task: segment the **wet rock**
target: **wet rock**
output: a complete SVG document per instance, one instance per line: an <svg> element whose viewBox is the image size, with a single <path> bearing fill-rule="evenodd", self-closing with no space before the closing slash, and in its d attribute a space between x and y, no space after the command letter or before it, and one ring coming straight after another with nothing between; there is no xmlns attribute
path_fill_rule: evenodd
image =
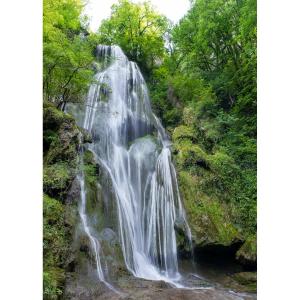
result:
<svg viewBox="0 0 300 300"><path fill-rule="evenodd" d="M176 218L174 226L175 229L178 234L183 235L185 234L185 226L186 228L185 220L182 218Z"/></svg>
<svg viewBox="0 0 300 300"><path fill-rule="evenodd" d="M88 237L89 236L81 236L79 240L79 246L80 244L79 249L80 251L85 253L88 254L89 254L90 250L89 251L90 247L90 241Z"/></svg>
<svg viewBox="0 0 300 300"><path fill-rule="evenodd" d="M66 199L66 204L72 204L77 203L77 202L80 197L80 184L77 178L75 177L72 183Z"/></svg>
<svg viewBox="0 0 300 300"><path fill-rule="evenodd" d="M92 143L92 137L90 133L85 129L84 128L80 128L80 130L82 134L82 139L83 143Z"/></svg>
<svg viewBox="0 0 300 300"><path fill-rule="evenodd" d="M257 279L257 273L255 272L238 272L240 273L235 273L233 276L233 278L241 284L245 285L253 283L256 283Z"/></svg>
<svg viewBox="0 0 300 300"><path fill-rule="evenodd" d="M101 232L100 234L102 239L106 241L112 242L117 241L117 234L110 228L104 228Z"/></svg>

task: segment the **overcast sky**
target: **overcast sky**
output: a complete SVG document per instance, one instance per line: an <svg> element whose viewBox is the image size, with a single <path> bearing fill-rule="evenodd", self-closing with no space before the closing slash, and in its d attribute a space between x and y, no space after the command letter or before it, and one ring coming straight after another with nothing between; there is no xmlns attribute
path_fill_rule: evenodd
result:
<svg viewBox="0 0 300 300"><path fill-rule="evenodd" d="M85 9L85 13L90 17L90 27L92 31L96 31L99 27L101 20L110 16L110 9L113 4L119 2L116 0L89 0L87 5ZM190 0L149 0L156 8L160 12L175 23L186 13L190 6ZM136 3L142 1L136 0L131 0Z"/></svg>

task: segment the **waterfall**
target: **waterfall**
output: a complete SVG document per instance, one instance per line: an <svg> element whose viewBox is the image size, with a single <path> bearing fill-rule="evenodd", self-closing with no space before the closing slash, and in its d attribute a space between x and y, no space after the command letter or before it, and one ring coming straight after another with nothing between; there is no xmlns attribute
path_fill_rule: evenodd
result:
<svg viewBox="0 0 300 300"><path fill-rule="evenodd" d="M164 280L170 282L176 282L181 278L178 270L177 251L175 226L180 223L188 238L191 232L188 226L179 193L175 169L171 161L170 142L165 131L157 117L152 113L147 87L143 77L136 63L129 61L122 51L119 46L106 46L98 45L97 50L97 55L102 68L95 76L95 81L91 84L85 105L84 115L78 123L92 135L92 142L88 147L94 154L95 158L106 171L110 177L115 195L118 221L118 234L126 267L134 276L151 280ZM106 282L101 267L100 242L94 237L89 229L85 206L85 192L84 181L81 174L79 178L81 186L81 197L80 216L85 232L89 237L95 253L98 275L100 280Z"/></svg>

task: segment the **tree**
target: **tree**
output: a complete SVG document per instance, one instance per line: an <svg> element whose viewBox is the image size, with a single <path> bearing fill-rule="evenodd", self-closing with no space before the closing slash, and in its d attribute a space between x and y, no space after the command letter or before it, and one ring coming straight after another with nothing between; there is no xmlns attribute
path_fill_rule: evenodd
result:
<svg viewBox="0 0 300 300"><path fill-rule="evenodd" d="M63 109L66 103L70 101L75 102L81 101L92 78L91 64L93 60L92 49L91 44L87 41L88 39L85 35L86 31L82 24L84 20L80 17L83 6L80 0L44 0L43 19L43 86L44 98L49 101L53 102Z"/></svg>
<svg viewBox="0 0 300 300"><path fill-rule="evenodd" d="M135 61L138 63L142 70L148 73L152 70L156 63L160 62L164 56L165 52L164 41L164 36L167 31L169 24L166 18L155 11L149 2L144 2L139 4L135 4L128 0L119 0L118 4L112 5L112 12L110 18L103 21L98 31L100 37L100 41L104 44L118 44L130 59Z"/></svg>
<svg viewBox="0 0 300 300"><path fill-rule="evenodd" d="M223 205L227 203L235 223L247 233L254 234L256 230L256 0L195 0L187 14L180 21L171 32L172 44L172 51L161 66L153 73L150 91L153 107L162 119L164 125L169 127L170 132L177 133L184 128L195 134L189 143L178 143L175 149L175 159L177 152L179 157L178 170L186 172L199 177L199 187L205 195L211 198L215 197ZM188 151L201 148L204 154L198 163L183 164L180 169L180 163L185 153L187 158L191 156Z"/></svg>

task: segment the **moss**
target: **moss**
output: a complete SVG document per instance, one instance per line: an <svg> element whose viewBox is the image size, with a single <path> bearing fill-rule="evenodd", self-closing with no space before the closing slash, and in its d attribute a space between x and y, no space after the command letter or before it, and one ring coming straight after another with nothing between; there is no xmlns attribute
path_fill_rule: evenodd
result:
<svg viewBox="0 0 300 300"><path fill-rule="evenodd" d="M227 206L216 199L208 197L199 188L199 178L184 171L180 171L179 176L180 191L181 191L191 227L193 236L197 245L202 245L216 243L224 245L230 245L233 241L239 237L238 230L231 224Z"/></svg>
<svg viewBox="0 0 300 300"><path fill-rule="evenodd" d="M63 293L63 283L65 278L63 269L49 269L47 268L43 273L43 299L48 300L55 300L60 298Z"/></svg>
<svg viewBox="0 0 300 300"><path fill-rule="evenodd" d="M239 272L241 273L236 273L232 275L232 278L241 285L243 286L243 290L246 292L256 292L257 288L257 273L255 272Z"/></svg>
<svg viewBox="0 0 300 300"><path fill-rule="evenodd" d="M245 242L236 254L236 258L242 263L246 265L251 264L255 264L257 259L257 248L256 235L252 235L248 237Z"/></svg>
<svg viewBox="0 0 300 300"><path fill-rule="evenodd" d="M70 166L74 167L76 163L77 153L78 148L80 131L75 122L73 117L60 111L54 106L46 102L44 105L44 129L43 133L44 151L44 164L53 164L60 161L67 161Z"/></svg>
<svg viewBox="0 0 300 300"><path fill-rule="evenodd" d="M63 122L70 121L72 122L73 118L69 115L56 108L52 103L45 101L43 104L43 129L46 130L58 130L58 129Z"/></svg>
<svg viewBox="0 0 300 300"><path fill-rule="evenodd" d="M68 254L71 237L68 227L65 226L64 218L65 212L65 207L61 202L46 195L44 195L43 206L43 266L44 270L43 274L44 284L44 299L58 299L62 293L65 277L65 272L64 268L67 255Z"/></svg>
<svg viewBox="0 0 300 300"><path fill-rule="evenodd" d="M43 151L44 159L43 186L45 193L43 203L43 278L44 280L43 299L61 299L64 289L66 270L70 256L71 249L72 233L76 221L76 217L72 207L64 203L70 187L76 173L80 131L76 125L73 117L62 112L50 103L44 101L44 107L43 111L44 115L44 126L43 137L44 147Z"/></svg>
<svg viewBox="0 0 300 300"><path fill-rule="evenodd" d="M173 145L174 152L176 156L175 158L176 160L177 165L181 168L185 168L187 169L196 165L206 168L208 167L207 160L207 154L201 148L201 147L195 144L188 140L183 140L179 142L175 142Z"/></svg>
<svg viewBox="0 0 300 300"><path fill-rule="evenodd" d="M44 170L43 179L43 184L44 192L53 197L57 197L62 200L64 199L67 194L68 190L69 187L75 175L73 170L71 170L67 163L56 163L56 164L45 166Z"/></svg>
<svg viewBox="0 0 300 300"><path fill-rule="evenodd" d="M63 123L60 128L57 134L57 137L53 139L50 145L49 150L46 154L45 159L45 164L52 164L61 161L68 161L70 166L71 167L75 167L77 157L79 140L79 136L80 132L75 124L71 123L72 124Z"/></svg>
<svg viewBox="0 0 300 300"><path fill-rule="evenodd" d="M59 141L59 137L57 132L49 129L50 130L44 130L43 135L43 145L44 153L47 153L51 145L52 144L57 143Z"/></svg>
<svg viewBox="0 0 300 300"><path fill-rule="evenodd" d="M95 185L97 181L97 170L98 168L96 162L95 162L93 153L90 151L88 150L84 152L83 160L84 166L84 170L85 180L91 187L91 185Z"/></svg>
<svg viewBox="0 0 300 300"><path fill-rule="evenodd" d="M50 103L45 102L44 105L44 175L43 179L44 187L44 192L54 197L64 201L71 183L76 173L78 154L80 132L77 126L76 126L74 118L62 112Z"/></svg>

